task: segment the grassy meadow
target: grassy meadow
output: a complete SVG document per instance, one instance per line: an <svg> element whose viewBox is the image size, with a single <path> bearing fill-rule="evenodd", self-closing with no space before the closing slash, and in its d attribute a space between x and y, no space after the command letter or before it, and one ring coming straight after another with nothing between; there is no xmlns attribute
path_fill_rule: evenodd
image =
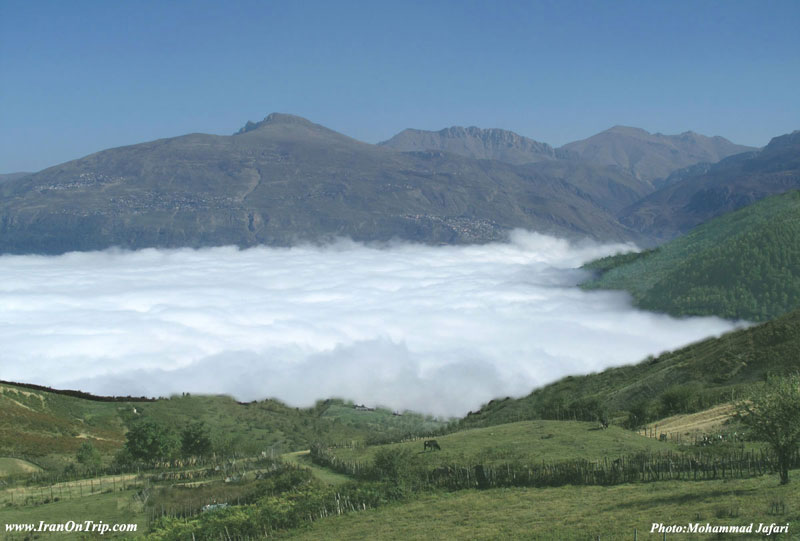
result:
<svg viewBox="0 0 800 541"><path fill-rule="evenodd" d="M579 459L617 458L624 455L639 453L657 453L677 450L674 444L640 436L633 432L614 426L603 430L598 423L583 422L538 420L518 422L484 428L468 429L436 437L441 450L423 450L423 439L413 441L382 445L333 448L332 453L341 460L371 462L379 452L386 451L394 452L403 450L415 453L419 462L429 467L458 462L491 464L509 461L520 461L532 463Z"/></svg>
<svg viewBox="0 0 800 541"><path fill-rule="evenodd" d="M495 540L502 539L603 540L632 540L636 529L640 539L661 539L660 535L649 533L653 522L684 525L693 522L737 525L762 522L794 525L794 539L800 538L800 483L780 487L776 475L747 480L634 484L605 487L569 486L537 489L517 488L448 492L425 495L412 502L391 504L381 508L329 518L283 535L281 539L305 540L332 539L410 540L453 539ZM698 535L666 536L677 539L764 539L763 535L733 536Z"/></svg>

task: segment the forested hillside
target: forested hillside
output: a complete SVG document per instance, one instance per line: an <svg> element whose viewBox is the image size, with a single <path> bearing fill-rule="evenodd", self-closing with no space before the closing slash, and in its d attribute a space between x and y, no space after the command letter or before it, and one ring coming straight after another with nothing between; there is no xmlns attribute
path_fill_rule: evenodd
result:
<svg viewBox="0 0 800 541"><path fill-rule="evenodd" d="M735 212L720 217L698 227L685 236L643 254L624 254L595 261L585 266L600 275L582 286L587 289L622 289L630 292L637 306L678 316L695 315L715 315L726 318L765 321L794 309L800 306L800 192L795 191L772 197Z"/></svg>

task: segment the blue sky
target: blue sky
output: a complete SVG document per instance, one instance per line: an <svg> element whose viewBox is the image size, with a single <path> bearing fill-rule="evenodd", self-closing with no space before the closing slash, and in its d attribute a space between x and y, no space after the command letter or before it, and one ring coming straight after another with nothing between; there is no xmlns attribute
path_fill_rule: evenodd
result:
<svg viewBox="0 0 800 541"><path fill-rule="evenodd" d="M0 0L0 172L40 169L110 147L194 132L226 134L273 111L294 113L367 142L378 142L405 128L438 129L452 125L502 127L556 146L592 135L616 124L633 125L655 132L678 133L688 130L727 137L738 143L762 146L773 136L800 129L800 1L713 2L709 1L399 2L332 2L80 1Z"/></svg>

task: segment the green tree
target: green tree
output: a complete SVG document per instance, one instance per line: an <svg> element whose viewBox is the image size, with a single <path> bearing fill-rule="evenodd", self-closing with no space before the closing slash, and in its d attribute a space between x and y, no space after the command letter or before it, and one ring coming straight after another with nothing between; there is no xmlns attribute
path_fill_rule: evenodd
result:
<svg viewBox="0 0 800 541"><path fill-rule="evenodd" d="M749 429L753 438L766 442L774 452L778 461L781 484L788 484L789 480L788 472L791 458L800 445L800 373L784 377L770 377L762 388L753 393L750 399L739 403L737 409L738 416Z"/></svg>
<svg viewBox="0 0 800 541"><path fill-rule="evenodd" d="M212 451L212 444L207 427L203 422L199 421L187 425L182 432L181 437L181 452L184 457L194 456L199 457L210 455Z"/></svg>
<svg viewBox="0 0 800 541"><path fill-rule="evenodd" d="M101 461L101 457L99 452L91 442L86 441L82 443L76 454L76 459L78 463L88 467L96 467L100 465Z"/></svg>
<svg viewBox="0 0 800 541"><path fill-rule="evenodd" d="M133 426L130 431L126 434L126 440L125 447L133 460L143 460L147 461L168 459L174 454L177 448L177 441L173 432L167 428L151 421L143 421Z"/></svg>
<svg viewBox="0 0 800 541"><path fill-rule="evenodd" d="M625 426L630 429L637 429L644 425L652 419L653 401L648 399L641 399L632 403L629 409L629 416L625 422Z"/></svg>

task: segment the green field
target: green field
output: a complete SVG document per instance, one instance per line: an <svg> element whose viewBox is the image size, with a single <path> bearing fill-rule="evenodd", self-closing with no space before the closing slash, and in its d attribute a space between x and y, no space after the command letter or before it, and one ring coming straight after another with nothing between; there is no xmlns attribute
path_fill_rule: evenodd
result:
<svg viewBox="0 0 800 541"><path fill-rule="evenodd" d="M677 448L671 443L660 442L613 426L607 429L601 429L598 423L538 420L513 423L483 428L465 430L435 438L442 451L423 450L423 440L395 444L332 449L332 453L338 458L345 460L371 462L379 451L405 449L416 453L416 460L430 468L449 463L476 463L491 464L512 461L519 461L533 464L566 460L615 458L640 452L652 453L673 451Z"/></svg>
<svg viewBox="0 0 800 541"><path fill-rule="evenodd" d="M5 533L5 525L13 523L33 523L37 524L41 521L51 524L65 523L69 521L80 522L90 520L97 522L101 521L107 524L137 524L137 536L141 536L146 531L147 521L143 506L136 499L137 490L125 490L117 492L105 492L82 497L34 504L24 506L8 505L0 508L0 528L4 533L3 539L23 541L27 537L23 534L13 535ZM83 534L59 532L55 533L40 533L38 538L43 539L75 540L80 539L101 539L100 535L87 536ZM101 538L115 538L110 533Z"/></svg>
<svg viewBox="0 0 800 541"><path fill-rule="evenodd" d="M780 487L776 475L747 480L632 484L609 487L582 487L572 486L536 489L517 488L480 491L472 490L426 495L412 502L391 504L381 508L320 520L305 528L288 533L281 538L314 540L323 539L418 540L441 539L537 539L570 540L632 540L636 528L640 539L661 539L660 535L649 533L652 523L685 524L692 522L737 525L763 522L784 525L789 521L791 538L800 539L800 483ZM744 539L765 537L739 535L722 537L707 534L666 536L675 539Z"/></svg>
<svg viewBox="0 0 800 541"><path fill-rule="evenodd" d="M310 460L309 451L305 450L292 453L288 453L281 456L285 461L302 467L309 468L312 472L314 477L327 484L332 485L339 485L353 480L345 475L337 473L327 468L322 467L315 464Z"/></svg>
<svg viewBox="0 0 800 541"><path fill-rule="evenodd" d="M41 468L35 464L24 460L13 458L6 458L0 457L0 478L4 477L13 476L41 471Z"/></svg>

